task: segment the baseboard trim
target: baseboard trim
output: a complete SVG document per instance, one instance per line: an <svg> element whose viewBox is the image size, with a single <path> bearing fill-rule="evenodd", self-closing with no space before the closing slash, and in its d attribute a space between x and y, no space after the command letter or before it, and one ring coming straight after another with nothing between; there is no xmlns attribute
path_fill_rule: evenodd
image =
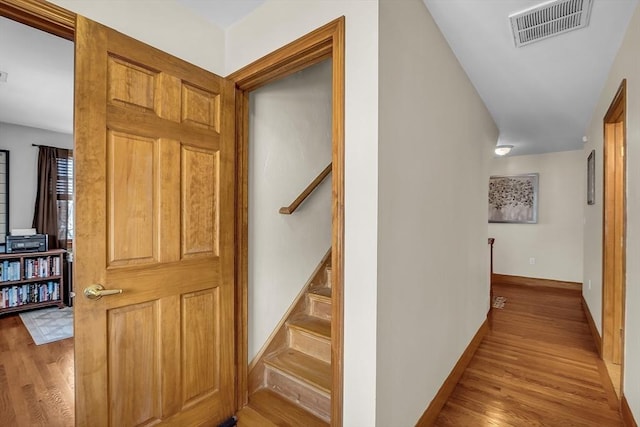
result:
<svg viewBox="0 0 640 427"><path fill-rule="evenodd" d="M589 308L583 296L581 299L583 311L584 311L588 324L596 346L599 357L602 357L602 340L600 335L598 331L591 313Z"/></svg>
<svg viewBox="0 0 640 427"><path fill-rule="evenodd" d="M485 320L463 353L437 393L417 423L415 427L425 427L432 426L435 422L443 407L447 401L461 377L474 355L482 340L489 330L489 325L488 320Z"/></svg>
<svg viewBox="0 0 640 427"><path fill-rule="evenodd" d="M639 427L635 420L632 412L630 408L627 400L624 395L621 400L620 408L621 414L623 421L624 427Z"/></svg>
<svg viewBox="0 0 640 427"><path fill-rule="evenodd" d="M582 291L582 283L576 282L560 281L556 280L535 278L500 274L493 274L491 282L497 284L520 285L539 287L543 287L572 290L577 291Z"/></svg>

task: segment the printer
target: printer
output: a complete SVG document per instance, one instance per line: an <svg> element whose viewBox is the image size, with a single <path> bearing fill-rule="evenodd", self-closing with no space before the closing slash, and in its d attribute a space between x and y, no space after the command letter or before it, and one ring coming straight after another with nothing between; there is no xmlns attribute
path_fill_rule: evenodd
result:
<svg viewBox="0 0 640 427"><path fill-rule="evenodd" d="M6 237L6 253L42 252L48 251L48 234L34 234L32 235L10 235Z"/></svg>

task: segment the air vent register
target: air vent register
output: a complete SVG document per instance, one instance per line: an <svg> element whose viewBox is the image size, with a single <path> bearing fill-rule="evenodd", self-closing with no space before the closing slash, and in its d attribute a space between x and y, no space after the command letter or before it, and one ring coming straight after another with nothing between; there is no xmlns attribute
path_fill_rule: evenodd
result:
<svg viewBox="0 0 640 427"><path fill-rule="evenodd" d="M514 14L509 16L510 20L516 47L521 47L525 45L587 26L589 21L592 3L593 0L553 0Z"/></svg>

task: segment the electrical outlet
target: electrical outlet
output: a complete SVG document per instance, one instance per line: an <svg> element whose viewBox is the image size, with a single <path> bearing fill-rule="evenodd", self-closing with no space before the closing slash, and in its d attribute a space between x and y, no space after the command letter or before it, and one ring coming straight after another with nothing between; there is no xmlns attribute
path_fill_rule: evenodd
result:
<svg viewBox="0 0 640 427"><path fill-rule="evenodd" d="M588 290L591 290L591 279L589 279L588 282Z"/></svg>
<svg viewBox="0 0 640 427"><path fill-rule="evenodd" d="M535 265L536 261L537 260L533 257L529 258L529 264L531 265Z"/></svg>

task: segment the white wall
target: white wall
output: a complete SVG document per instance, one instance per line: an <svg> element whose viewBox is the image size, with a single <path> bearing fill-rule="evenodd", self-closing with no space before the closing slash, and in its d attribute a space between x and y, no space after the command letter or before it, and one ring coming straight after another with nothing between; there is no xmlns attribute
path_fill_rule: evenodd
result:
<svg viewBox="0 0 640 427"><path fill-rule="evenodd" d="M489 236L496 239L494 247L494 273L519 276L577 282L582 283L583 271L583 217L586 200L586 159L582 150L576 150L545 154L494 158L491 163L491 175L508 175L526 173L539 173L538 210L538 224L521 224L493 223L489 224ZM535 258L535 264L530 264L530 258Z"/></svg>
<svg viewBox="0 0 640 427"><path fill-rule="evenodd" d="M596 205L585 206L584 247L584 281L592 280L592 286L590 290L583 286L583 293L598 328L601 332L602 300L602 252L603 142L603 118L617 91L622 79L627 78L627 218L626 303L624 373L624 393L636 420L640 420L640 342L637 338L640 334L640 250L640 6L635 11L620 49L614 62L589 126L587 135L589 140L583 153L584 159L592 149L596 149Z"/></svg>
<svg viewBox="0 0 640 427"><path fill-rule="evenodd" d="M55 4L105 25L182 59L220 75L224 75L224 31L174 1L142 0L50 0Z"/></svg>
<svg viewBox="0 0 640 427"><path fill-rule="evenodd" d="M293 301L331 245L331 174L292 215L283 215L278 212L280 207L289 205L301 192L331 161L332 154L331 127L331 61L326 61L250 93L249 163L249 360L253 359Z"/></svg>
<svg viewBox="0 0 640 427"><path fill-rule="evenodd" d="M31 144L45 145L73 149L73 135L60 133L39 129L0 122L0 149L9 150L10 168L10 185L9 220L10 230L14 228L31 228L34 212L37 182L37 166L38 148Z"/></svg>
<svg viewBox="0 0 640 427"><path fill-rule="evenodd" d="M366 427L375 425L376 373L376 268L377 252L378 112L378 8L376 0L347 0L337 1L315 0L280 0L266 2L250 15L227 31L227 73L232 72L321 26L343 15L346 17L345 154L345 251L344 285L345 289L344 368L344 426Z"/></svg>
<svg viewBox="0 0 640 427"><path fill-rule="evenodd" d="M380 4L379 24L380 42L379 73L379 131L378 278L377 405L376 424L380 426L410 426L416 423L485 319L489 306L487 223L487 196L488 164L498 133L492 118L421 0L382 0Z"/></svg>

